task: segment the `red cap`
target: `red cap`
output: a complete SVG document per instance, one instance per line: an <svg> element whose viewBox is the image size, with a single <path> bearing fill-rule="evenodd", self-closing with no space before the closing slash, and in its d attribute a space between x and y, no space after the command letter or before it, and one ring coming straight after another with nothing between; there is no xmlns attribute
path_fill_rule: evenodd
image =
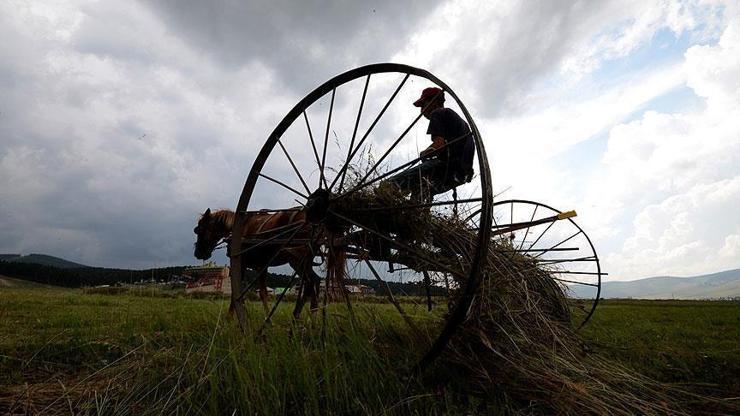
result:
<svg viewBox="0 0 740 416"><path fill-rule="evenodd" d="M444 101L444 92L440 88L434 87L428 87L423 90L419 99L412 104L417 107L422 107L427 99L433 98L433 97L437 96L440 101Z"/></svg>

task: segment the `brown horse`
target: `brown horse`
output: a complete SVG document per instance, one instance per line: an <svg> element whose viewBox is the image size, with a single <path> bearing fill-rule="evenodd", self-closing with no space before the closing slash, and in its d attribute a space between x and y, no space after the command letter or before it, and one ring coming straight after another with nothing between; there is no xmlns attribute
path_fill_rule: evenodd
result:
<svg viewBox="0 0 740 416"><path fill-rule="evenodd" d="M313 256L311 248L307 243L293 243L289 246L269 241L271 238L287 240L292 233L296 240L306 240L310 237L305 212L297 210L271 213L265 212L249 213L245 221L242 239L247 241L242 248L241 258L243 267L258 271L257 281L259 285L261 301L267 313L268 309L266 280L268 267L289 264L302 280L302 290L293 312L294 318L298 319L307 298L311 300L311 312L318 310L318 292L321 278L313 271ZM235 215L232 210L219 210L211 213L210 207L202 214L194 231L197 236L194 252L195 257L202 260L208 259L219 243L230 238L234 227Z"/></svg>

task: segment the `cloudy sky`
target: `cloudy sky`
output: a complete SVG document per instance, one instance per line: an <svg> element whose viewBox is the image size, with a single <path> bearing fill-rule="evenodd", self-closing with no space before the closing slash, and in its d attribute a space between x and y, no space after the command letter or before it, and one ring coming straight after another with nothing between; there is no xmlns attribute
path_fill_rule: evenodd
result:
<svg viewBox="0 0 740 416"><path fill-rule="evenodd" d="M0 6L0 253L47 253L90 265L139 268L191 263L194 219L207 207L234 207L253 159L271 130L299 99L328 78L357 66L378 62L398 62L428 69L451 86L466 104L481 131L492 167L495 192L506 190L502 197L540 200L561 209L577 209L579 223L592 237L611 279L631 279L662 274L689 275L740 267L740 6L734 1L414 1L338 2L240 1L4 1Z"/></svg>

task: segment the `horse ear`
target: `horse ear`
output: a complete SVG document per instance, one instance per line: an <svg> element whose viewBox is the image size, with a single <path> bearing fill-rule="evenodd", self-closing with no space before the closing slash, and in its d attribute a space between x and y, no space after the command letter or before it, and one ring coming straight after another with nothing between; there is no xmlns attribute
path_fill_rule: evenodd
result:
<svg viewBox="0 0 740 416"><path fill-rule="evenodd" d="M208 208L203 215L204 216L208 216L212 213L211 212L210 208Z"/></svg>

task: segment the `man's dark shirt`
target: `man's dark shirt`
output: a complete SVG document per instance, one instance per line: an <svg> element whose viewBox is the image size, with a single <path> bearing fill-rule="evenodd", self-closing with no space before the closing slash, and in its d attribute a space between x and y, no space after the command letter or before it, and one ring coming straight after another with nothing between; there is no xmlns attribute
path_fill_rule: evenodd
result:
<svg viewBox="0 0 740 416"><path fill-rule="evenodd" d="M443 107L435 110L430 114L430 120L427 134L431 135L432 139L436 136L444 137L445 143L459 139L454 143L444 148L438 156L440 160L447 161L449 168L458 173L465 175L472 175L473 171L472 167L475 149L474 142L470 129L467 123L452 109ZM458 139L466 134L466 137Z"/></svg>

